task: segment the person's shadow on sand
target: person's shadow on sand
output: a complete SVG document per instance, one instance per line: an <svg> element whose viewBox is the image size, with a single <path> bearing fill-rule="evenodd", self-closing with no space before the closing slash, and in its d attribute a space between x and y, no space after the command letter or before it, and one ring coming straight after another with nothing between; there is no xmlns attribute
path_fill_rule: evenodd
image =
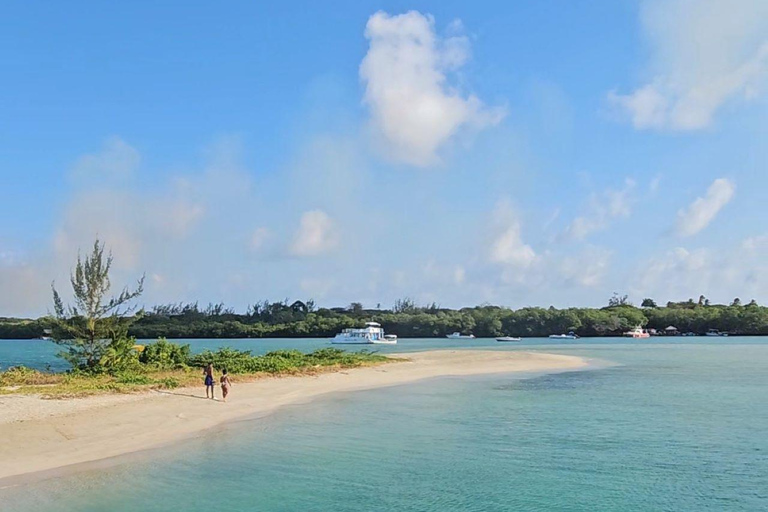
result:
<svg viewBox="0 0 768 512"><path fill-rule="evenodd" d="M212 400L207 397L190 394L184 393L174 392L163 390L156 389L155 392L162 394L192 398L206 400ZM213 401L219 401L218 399L214 398Z"/></svg>

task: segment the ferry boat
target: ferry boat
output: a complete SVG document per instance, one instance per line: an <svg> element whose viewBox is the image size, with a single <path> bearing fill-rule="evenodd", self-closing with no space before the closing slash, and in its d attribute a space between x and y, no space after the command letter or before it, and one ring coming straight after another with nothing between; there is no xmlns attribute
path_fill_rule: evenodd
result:
<svg viewBox="0 0 768 512"><path fill-rule="evenodd" d="M638 338L649 338L650 334L647 330L643 329L639 326L638 326L633 329L623 334L625 337Z"/></svg>
<svg viewBox="0 0 768 512"><path fill-rule="evenodd" d="M551 339L577 339L579 336L574 333L575 332L571 331L567 334L552 334L548 336Z"/></svg>
<svg viewBox="0 0 768 512"><path fill-rule="evenodd" d="M447 338L452 339L473 339L476 337L472 334L465 335L458 332L454 332L454 333L446 335Z"/></svg>
<svg viewBox="0 0 768 512"><path fill-rule="evenodd" d="M497 337L496 340L498 342L517 342L521 341L521 337L504 336L502 337Z"/></svg>
<svg viewBox="0 0 768 512"><path fill-rule="evenodd" d="M364 328L347 328L330 340L332 344L397 344L397 335L386 335L380 324L375 322L367 322Z"/></svg>

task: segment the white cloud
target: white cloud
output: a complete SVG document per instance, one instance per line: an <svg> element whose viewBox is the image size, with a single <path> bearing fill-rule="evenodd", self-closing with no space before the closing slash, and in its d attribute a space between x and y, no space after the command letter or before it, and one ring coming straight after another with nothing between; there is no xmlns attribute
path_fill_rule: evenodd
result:
<svg viewBox="0 0 768 512"><path fill-rule="evenodd" d="M591 247L578 254L565 256L557 267L559 273L564 285L575 285L580 287L593 288L599 286L602 282L609 268L610 260L612 255L611 251L604 249Z"/></svg>
<svg viewBox="0 0 768 512"><path fill-rule="evenodd" d="M684 300L698 297L701 293L716 303L728 302L737 296L746 301L754 298L763 303L768 299L768 265L763 257L768 247L768 236L764 235L745 239L741 244L728 244L715 248L687 249L679 246L663 254L638 263L629 288L634 296L652 297L662 300Z"/></svg>
<svg viewBox="0 0 768 512"><path fill-rule="evenodd" d="M694 130L709 127L717 111L726 103L733 100L748 100L764 94L768 72L768 3L764 0L645 0L642 5L642 26L652 45L653 57L650 68L653 79L630 94L609 93L608 100L627 114L637 129L652 129Z"/></svg>
<svg viewBox="0 0 768 512"><path fill-rule="evenodd" d="M523 242L521 225L511 206L505 200L498 204L494 214L494 220L497 227L497 234L492 242L489 255L490 262L523 268L530 266L536 258L536 253L531 247Z"/></svg>
<svg viewBox="0 0 768 512"><path fill-rule="evenodd" d="M313 256L325 253L335 248L338 242L338 233L334 222L323 210L312 210L304 213L301 218L299 227L295 235L293 243L291 247L291 252L298 256Z"/></svg>
<svg viewBox="0 0 768 512"><path fill-rule="evenodd" d="M134 148L118 137L111 137L105 141L100 152L81 156L72 167L72 174L75 179L86 181L95 181L99 182L116 179L130 179L139 166L141 159L139 152Z"/></svg>
<svg viewBox="0 0 768 512"><path fill-rule="evenodd" d="M469 57L469 40L464 36L455 34L461 30L461 22L455 22L448 28L454 35L440 37L435 33L433 17L415 11L393 16L380 11L369 17L364 36L370 41L369 49L360 66L360 76L366 86L364 101L370 108L372 125L384 142L390 156L395 160L417 166L426 166L438 162L437 152L461 129L467 127L479 129L496 124L505 116L505 110L501 108L488 108L474 95L465 96L448 83L447 73L460 68Z"/></svg>
<svg viewBox="0 0 768 512"><path fill-rule="evenodd" d="M676 227L676 233L681 236L687 237L695 234L707 227L725 205L729 203L735 192L735 186L731 181L724 178L715 179L708 189L705 196L697 198L688 208L678 212Z"/></svg>
<svg viewBox="0 0 768 512"><path fill-rule="evenodd" d="M635 182L630 179L626 179L624 188L619 190L608 189L600 194L595 194L591 196L587 213L574 219L564 232L564 237L581 241L590 234L607 228L614 219L625 218L630 216L635 201L633 197Z"/></svg>

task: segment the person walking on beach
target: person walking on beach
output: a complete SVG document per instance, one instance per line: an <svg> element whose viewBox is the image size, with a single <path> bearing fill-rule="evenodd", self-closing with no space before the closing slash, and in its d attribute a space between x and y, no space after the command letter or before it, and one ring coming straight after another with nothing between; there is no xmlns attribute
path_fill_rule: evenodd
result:
<svg viewBox="0 0 768 512"><path fill-rule="evenodd" d="M222 369L222 375L220 381L222 389L223 399L225 403L231 386L231 382L226 369Z"/></svg>
<svg viewBox="0 0 768 512"><path fill-rule="evenodd" d="M210 362L204 369L205 380L206 392L206 398L215 399L215 393L214 395L215 388L213 374L213 366Z"/></svg>

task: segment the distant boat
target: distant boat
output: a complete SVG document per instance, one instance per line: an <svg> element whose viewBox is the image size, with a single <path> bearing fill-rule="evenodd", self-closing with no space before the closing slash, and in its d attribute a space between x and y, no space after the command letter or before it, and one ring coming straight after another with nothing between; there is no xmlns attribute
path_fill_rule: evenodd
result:
<svg viewBox="0 0 768 512"><path fill-rule="evenodd" d="M364 328L347 328L330 340L332 344L397 344L397 336L393 335L385 335L384 331L378 323L374 322L367 322Z"/></svg>
<svg viewBox="0 0 768 512"><path fill-rule="evenodd" d="M459 332L455 332L451 334L448 334L446 337L450 339L473 339L476 337L472 334L464 335Z"/></svg>
<svg viewBox="0 0 768 512"><path fill-rule="evenodd" d="M567 334L552 334L548 336L551 339L577 339L579 336L574 333L575 332L571 331Z"/></svg>
<svg viewBox="0 0 768 512"><path fill-rule="evenodd" d="M720 332L719 330L715 329L709 329L705 335L708 336L718 336L727 337L729 333L725 332Z"/></svg>
<svg viewBox="0 0 768 512"><path fill-rule="evenodd" d="M696 333L692 332L686 332L681 335L685 337L696 336Z"/></svg>
<svg viewBox="0 0 768 512"><path fill-rule="evenodd" d="M623 334L625 337L638 338L650 338L650 333L646 330L639 326L638 326L633 329Z"/></svg>
<svg viewBox="0 0 768 512"><path fill-rule="evenodd" d="M517 342L521 341L522 338L518 337L506 336L502 336L504 337L497 337L496 340L498 342Z"/></svg>

